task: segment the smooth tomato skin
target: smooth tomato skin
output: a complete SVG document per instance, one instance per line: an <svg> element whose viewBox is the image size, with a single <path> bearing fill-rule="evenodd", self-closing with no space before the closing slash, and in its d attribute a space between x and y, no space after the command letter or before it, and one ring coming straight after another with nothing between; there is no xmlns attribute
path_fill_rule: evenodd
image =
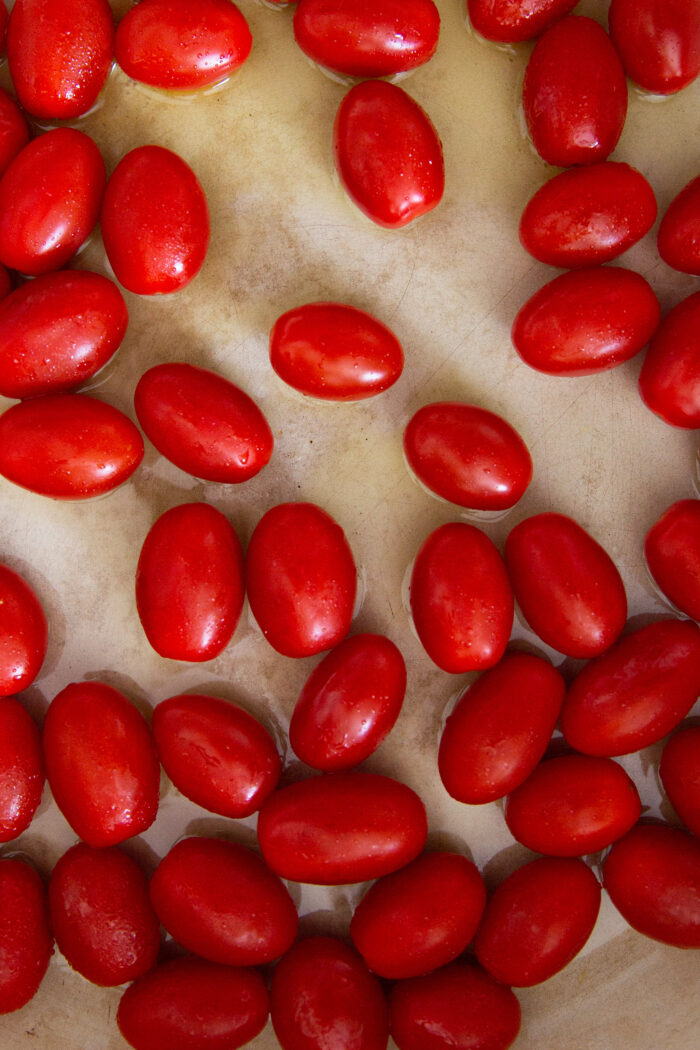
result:
<svg viewBox="0 0 700 1050"><path fill-rule="evenodd" d="M137 6L128 11L117 27L114 43L115 60L126 74L133 79L159 88L181 90L202 88L222 80L241 66L249 56L252 45L252 36L246 19L231 0L200 0L194 8L188 0L142 0Z"/></svg>
<svg viewBox="0 0 700 1050"><path fill-rule="evenodd" d="M572 748L590 755L619 756L648 747L670 733L689 712L700 693L700 627L688 620L663 619L623 636L609 650L586 665L570 685L562 707L561 726L564 736Z"/></svg>
<svg viewBox="0 0 700 1050"><path fill-rule="evenodd" d="M657 243L659 254L665 263L678 271L700 276L700 175L690 181L673 199L662 217L657 234Z"/></svg>
<svg viewBox="0 0 700 1050"><path fill-rule="evenodd" d="M469 18L474 29L487 40L500 43L515 43L532 39L540 34L558 19L569 14L579 0L467 0L467 9Z"/></svg>
<svg viewBox="0 0 700 1050"><path fill-rule="evenodd" d="M454 674L486 669L497 664L505 652L513 622L513 595L502 558L490 539L477 527L464 523L448 523L433 531L421 546L414 563L410 586L410 607L417 634L430 659L441 669Z"/></svg>
<svg viewBox="0 0 700 1050"><path fill-rule="evenodd" d="M610 369L632 358L649 342L658 327L661 315L658 299L647 281L639 273L619 267L589 267L561 274L546 284L525 303L516 316L511 333L514 347L522 360L532 368L549 375L576 376L590 375Z"/></svg>
<svg viewBox="0 0 700 1050"><path fill-rule="evenodd" d="M700 304L700 291L680 301L662 320L646 352L639 377L639 390L643 401L649 409L670 425L686 429L700 429Z"/></svg>
<svg viewBox="0 0 700 1050"><path fill-rule="evenodd" d="M464 951L476 932L486 901L485 885L475 865L463 855L446 852L424 853L401 870L385 876L372 885L355 909L350 927L351 938L370 970L383 978L400 979L427 973L451 962Z"/></svg>
<svg viewBox="0 0 700 1050"><path fill-rule="evenodd" d="M160 946L160 932L158 920L150 904L147 879L135 862L118 848L97 849L79 842L60 857L52 872L48 889L51 925L58 947L73 968L88 980L100 986L112 987L135 979L155 966Z"/></svg>
<svg viewBox="0 0 700 1050"><path fill-rule="evenodd" d="M22 577L8 566L0 564L0 696L10 696L20 692L33 682L41 669L46 653L48 641L48 626L41 604L33 590Z"/></svg>
<svg viewBox="0 0 700 1050"><path fill-rule="evenodd" d="M373 634L361 634L346 639L325 656L308 678L296 703L289 727L289 741L296 755L310 767L326 772L352 769L374 752L394 726L402 707L407 679L405 662L398 648L386 637Z"/></svg>
<svg viewBox="0 0 700 1050"><path fill-rule="evenodd" d="M11 162L29 141L30 133L26 119L13 98L4 90L0 88L0 176L4 173ZM2 9L6 11L3 4Z"/></svg>
<svg viewBox="0 0 700 1050"><path fill-rule="evenodd" d="M443 729L438 752L438 768L443 785L452 798L471 805L488 803L504 797L528 777L545 753L558 719L565 692L563 676L545 660L533 655L514 651L507 653L497 665L484 673L462 694Z"/></svg>
<svg viewBox="0 0 700 1050"><path fill-rule="evenodd" d="M41 983L53 952L53 938L50 930L46 890L38 873L20 858L0 858L0 898L2 905L0 912L0 1015L18 1010L32 999Z"/></svg>
<svg viewBox="0 0 700 1050"><path fill-rule="evenodd" d="M700 726L690 725L679 730L669 739L663 750L659 767L659 775L665 792L679 817L693 834L700 837Z"/></svg>
<svg viewBox="0 0 700 1050"><path fill-rule="evenodd" d="M179 841L165 856L150 879L150 896L154 909L165 928L186 949L210 961L232 966L258 966L275 960L290 947L297 933L298 916L290 895L281 881L254 852L241 845L215 838L191 837Z"/></svg>
<svg viewBox="0 0 700 1050"><path fill-rule="evenodd" d="M505 510L515 505L525 492L532 478L532 462L528 449L520 436L508 422L496 414L480 407L459 402L436 402L421 407L411 418L404 431L403 446L409 466L423 484L442 498L461 506L482 510Z"/></svg>
<svg viewBox="0 0 700 1050"><path fill-rule="evenodd" d="M57 805L77 835L90 846L101 848L115 845L146 830L154 821L158 807L160 768L156 751L149 727L137 709L118 691L105 683L92 681L70 684L55 696L50 705L44 722L43 745L47 777Z"/></svg>
<svg viewBox="0 0 700 1050"><path fill-rule="evenodd" d="M108 180L101 211L101 230L107 256L118 280L128 290L142 295L163 294L181 289L193 280L203 265L208 248L210 228L208 207L204 192L193 171L179 155L160 146L146 145L132 150L123 157Z"/></svg>
<svg viewBox="0 0 700 1050"><path fill-rule="evenodd" d="M692 499L678 501L667 508L645 537L644 552L648 568L657 585L669 600L681 611L695 620L700 620L700 501Z"/></svg>
<svg viewBox="0 0 700 1050"><path fill-rule="evenodd" d="M481 965L496 979L509 986L528 987L543 982L564 968L582 949L594 928L600 907L601 887L591 869L581 860L575 858L541 857L522 866L502 881L490 896L474 942L475 954Z"/></svg>
<svg viewBox="0 0 700 1050"><path fill-rule="evenodd" d="M207 810L231 818L243 818L255 812L276 786L281 772L281 760L274 741L266 729L244 709L218 698L199 694L185 694L162 701L154 708L152 728L161 763L170 779L182 794Z"/></svg>
<svg viewBox="0 0 700 1050"><path fill-rule="evenodd" d="M349 305L331 302L314 302L291 309L278 318L270 333L270 362L275 372L285 383L307 396L325 400L349 402L373 397L392 386L402 374L404 363L403 348L393 332L370 314Z"/></svg>
<svg viewBox="0 0 700 1050"><path fill-rule="evenodd" d="M2 696L0 700L0 842L9 842L28 828L41 800L45 776L40 735L37 726L18 700L11 696Z"/></svg>
<svg viewBox="0 0 700 1050"><path fill-rule="evenodd" d="M283 878L319 885L340 885L374 879L403 867L417 856L424 847L427 834L427 818L422 801L409 787L388 777L377 774L353 772L315 776L277 790L263 803L258 820L258 838L261 850L268 865Z"/></svg>
<svg viewBox="0 0 700 1050"><path fill-rule="evenodd" d="M700 7L697 0L611 0L608 15L610 35L620 56L627 75L637 84L649 91L660 94L676 93L692 82L700 72Z"/></svg>
<svg viewBox="0 0 700 1050"><path fill-rule="evenodd" d="M362 212L378 225L393 229L401 228L437 206L444 192L444 164L440 139L428 116L414 100L399 87L385 81L364 81L351 88L340 104L334 126L334 148L335 164L341 183L350 197Z"/></svg>

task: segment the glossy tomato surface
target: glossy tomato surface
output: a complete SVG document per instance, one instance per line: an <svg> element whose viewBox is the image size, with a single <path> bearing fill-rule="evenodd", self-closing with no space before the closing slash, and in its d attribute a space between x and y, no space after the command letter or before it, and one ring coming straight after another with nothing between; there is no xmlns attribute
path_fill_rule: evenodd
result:
<svg viewBox="0 0 700 1050"><path fill-rule="evenodd" d="M639 388L642 399L649 409L670 425L688 429L700 429L700 292L696 292L675 305L662 320L646 352L639 378Z"/></svg>
<svg viewBox="0 0 700 1050"><path fill-rule="evenodd" d="M665 792L681 820L694 835L700 837L700 725L688 725L678 730L664 746L659 767L659 775Z"/></svg>
<svg viewBox="0 0 700 1050"><path fill-rule="evenodd" d="M662 217L658 231L657 241L659 254L668 265L681 272L700 276L700 175L690 181L673 199Z"/></svg>
<svg viewBox="0 0 700 1050"><path fill-rule="evenodd" d="M682 612L696 620L700 620L700 501L695 499L680 500L668 507L645 536L644 551L648 568L657 585L668 599Z"/></svg>
<svg viewBox="0 0 700 1050"><path fill-rule="evenodd" d="M53 951L53 938L50 930L46 890L40 877L34 869L21 859L2 857L0 861L0 899L2 903L0 910L0 1015L20 1009L34 996L43 978Z"/></svg>
<svg viewBox="0 0 700 1050"><path fill-rule="evenodd" d="M28 828L41 800L44 782L44 770L40 736L37 726L19 701L11 696L1 696L0 701L0 842L9 842Z"/></svg>
<svg viewBox="0 0 700 1050"><path fill-rule="evenodd" d="M8 696L18 693L29 686L39 673L45 657L48 643L48 630L46 618L41 605L33 590L22 577L8 566L0 564L0 696Z"/></svg>
<svg viewBox="0 0 700 1050"><path fill-rule="evenodd" d="M646 90L660 94L675 93L690 84L700 73L700 7L697 0L611 0L608 15L610 34L629 78Z"/></svg>
<svg viewBox="0 0 700 1050"><path fill-rule="evenodd" d="M4 90L0 88L0 175L2 175L12 160L28 142L30 134L27 122L22 112L13 97ZM2 4L2 10L6 10Z"/></svg>
<svg viewBox="0 0 700 1050"><path fill-rule="evenodd" d="M467 8L469 19L474 29L486 39L499 43L515 43L532 39L540 34L554 22L571 12L579 0L467 0Z"/></svg>
<svg viewBox="0 0 700 1050"><path fill-rule="evenodd" d="M386 81L365 81L352 87L340 104L334 126L334 150L336 167L341 182L351 199L368 217L381 226L394 229L404 226L437 206L444 192L444 164L440 139L428 116L404 90Z"/></svg>

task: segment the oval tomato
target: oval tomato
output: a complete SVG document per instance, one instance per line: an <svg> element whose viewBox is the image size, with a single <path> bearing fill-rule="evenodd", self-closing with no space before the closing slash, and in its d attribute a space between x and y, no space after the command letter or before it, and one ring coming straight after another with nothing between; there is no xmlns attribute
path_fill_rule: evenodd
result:
<svg viewBox="0 0 700 1050"><path fill-rule="evenodd" d="M25 118L15 101L5 90L0 89L0 176L4 173L10 163L27 144L30 136L29 128ZM4 4L0 6L6 13Z"/></svg>
<svg viewBox="0 0 700 1050"><path fill-rule="evenodd" d="M657 298L647 281L638 273L619 267L591 267L564 273L547 283L529 299L517 314L512 329L512 343L524 362L536 370L552 375L589 375L612 368L632 358L649 342L659 324L660 308Z"/></svg>
<svg viewBox="0 0 700 1050"><path fill-rule="evenodd" d="M480 35L489 40L502 43L513 43L529 40L539 35L558 19L569 14L579 0L467 0L467 7L469 18L473 27Z"/></svg>
<svg viewBox="0 0 700 1050"><path fill-rule="evenodd" d="M406 785L383 775L353 772L322 775L297 782L276 791L263 803L258 820L258 837L262 853L270 867L283 878L321 885L335 885L369 880L399 869L415 858L424 847L427 834L427 820L424 806L419 797Z"/></svg>
<svg viewBox="0 0 700 1050"><path fill-rule="evenodd" d="M13 695L28 687L38 675L46 654L48 638L47 622L41 605L33 590L24 579L7 566L0 564L0 696Z"/></svg>
<svg viewBox="0 0 700 1050"><path fill-rule="evenodd" d="M670 601L682 612L696 620L700 620L700 501L695 499L680 500L668 507L659 520L651 527L645 538L644 553L649 570L656 583Z"/></svg>
<svg viewBox="0 0 700 1050"><path fill-rule="evenodd" d="M160 146L149 145L133 149L122 158L107 183L101 213L101 230L107 256L119 282L130 291L145 295L176 291L188 284L197 274L203 265L209 243L209 214L205 195L192 169L176 154Z"/></svg>
<svg viewBox="0 0 700 1050"><path fill-rule="evenodd" d="M454 674L486 669L498 663L505 651L513 624L513 594L501 556L492 542L482 531L467 523L448 523L433 531L422 545L415 559L410 586L410 607L417 634L428 655L439 668Z"/></svg>
<svg viewBox="0 0 700 1050"><path fill-rule="evenodd" d="M105 683L92 681L70 684L55 696L49 707L44 723L43 744L47 777L57 805L77 835L89 845L98 848L115 845L146 830L154 821L158 806L160 771L157 755L148 725L135 707L118 691Z"/></svg>
<svg viewBox="0 0 700 1050"><path fill-rule="evenodd" d="M14 697L3 695L0 699L0 842L9 842L28 828L41 800L44 782L43 760L39 730L28 713Z"/></svg>
<svg viewBox="0 0 700 1050"><path fill-rule="evenodd" d="M375 223L388 228L401 228L437 206L444 192L444 166L441 142L429 118L416 102L399 87L384 81L364 81L351 88L340 104L334 126L334 150L336 167L341 182L352 201Z"/></svg>
<svg viewBox="0 0 700 1050"><path fill-rule="evenodd" d="M557 722L566 688L561 674L545 660L527 653L508 652L497 665L480 676L461 696L447 720L441 737L438 756L438 768L443 785L452 798L468 804L484 804L503 797L526 779L544 755Z"/></svg>
<svg viewBox="0 0 700 1050"><path fill-rule="evenodd" d="M0 858L0 899L2 903L0 910L0 1015L20 1009L35 995L47 969L53 950L53 939L50 931L48 909L45 888L37 872L22 860L15 858Z"/></svg>
<svg viewBox="0 0 700 1050"><path fill-rule="evenodd" d="M700 11L696 0L611 0L608 15L610 33L628 76L646 90L662 94L675 93L690 84L700 73Z"/></svg>
<svg viewBox="0 0 700 1050"><path fill-rule="evenodd" d="M252 36L246 19L231 0L199 0L195 7L187 0L142 0L137 6L128 11L117 27L114 43L115 60L130 78L159 88L183 90L201 88L224 79L241 66L251 52Z"/></svg>
<svg viewBox="0 0 700 1050"><path fill-rule="evenodd" d="M286 383L307 396L334 401L355 401L374 396L392 386L402 374L404 359L401 344L390 330L370 314L348 305L330 302L308 303L288 311L277 319L270 334L270 362L277 375Z"/></svg>
<svg viewBox="0 0 700 1050"><path fill-rule="evenodd" d="M658 230L657 241L659 255L671 267L681 272L700 276L700 175L690 181L673 199L662 217Z"/></svg>
<svg viewBox="0 0 700 1050"><path fill-rule="evenodd" d="M670 425L688 429L700 429L700 291L677 303L663 319L647 350L639 377L639 392L647 407Z"/></svg>
<svg viewBox="0 0 700 1050"><path fill-rule="evenodd" d="M666 744L663 750L659 767L659 775L664 789L677 814L689 830L700 837L700 726L692 725L678 730Z"/></svg>

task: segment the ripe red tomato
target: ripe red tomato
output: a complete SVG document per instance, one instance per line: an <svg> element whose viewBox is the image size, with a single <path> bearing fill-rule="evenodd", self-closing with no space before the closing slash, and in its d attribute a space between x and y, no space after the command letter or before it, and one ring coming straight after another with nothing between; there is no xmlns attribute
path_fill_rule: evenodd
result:
<svg viewBox="0 0 700 1050"><path fill-rule="evenodd" d="M207 810L232 818L243 818L255 812L276 786L281 772L281 761L274 741L265 728L244 709L219 698L196 694L186 694L167 699L156 706L153 715L152 729L161 762L167 774L181 793Z"/></svg>
<svg viewBox="0 0 700 1050"><path fill-rule="evenodd" d="M194 7L189 0L142 0L137 6L128 11L117 27L114 43L115 59L126 74L133 79L159 88L183 90L201 88L224 79L241 66L248 57L252 47L252 36L246 19L231 0L199 0Z"/></svg>
<svg viewBox="0 0 700 1050"><path fill-rule="evenodd" d="M291 657L309 656L333 647L345 638L350 628L356 593L356 569L351 551L341 527L322 508L310 503L284 503L269 509L257 524L248 547L246 565L246 586L251 610L265 637L278 652Z"/></svg>
<svg viewBox="0 0 700 1050"><path fill-rule="evenodd" d="M700 428L700 340L697 335L700 330L700 291L677 303L663 319L647 350L639 377L639 388L642 399L649 409L670 425L690 429Z"/></svg>
<svg viewBox="0 0 700 1050"><path fill-rule="evenodd" d="M53 938L50 931L46 890L37 872L21 859L2 857L0 861L0 899L2 903L0 910L0 1015L20 1009L35 995L47 969L53 950Z"/></svg>
<svg viewBox="0 0 700 1050"><path fill-rule="evenodd" d="M626 116L628 100L625 73L611 40L600 25L591 18L569 15L550 26L537 41L527 66L523 87L523 106L528 129L536 150L548 164L563 167L602 161L613 151L620 137Z"/></svg>
<svg viewBox="0 0 700 1050"><path fill-rule="evenodd" d="M28 142L30 134L26 119L13 98L4 90L0 88L0 175L2 175L12 160ZM1 10L6 12L5 4L0 4Z"/></svg>
<svg viewBox="0 0 700 1050"><path fill-rule="evenodd" d="M415 858L424 847L427 834L426 812L420 798L407 786L388 777L376 774L352 772L316 776L294 783L276 791L263 803L258 820L258 837L261 850L269 866L283 878L321 885L333 885L366 881L399 869Z"/></svg>
<svg viewBox="0 0 700 1050"><path fill-rule="evenodd" d="M165 856L150 879L151 901L163 926L183 947L210 961L233 966L258 966L275 960L290 947L297 933L298 916L290 895L281 881L254 852L241 845L215 838L191 837L179 841Z"/></svg>
<svg viewBox="0 0 700 1050"><path fill-rule="evenodd" d="M176 291L188 284L197 274L203 265L209 242L209 214L205 195L192 169L176 154L160 146L148 145L131 150L122 158L107 183L101 213L101 230L107 256L119 282L130 291L145 295Z"/></svg>
<svg viewBox="0 0 700 1050"><path fill-rule="evenodd" d="M569 376L594 374L614 367L632 358L649 342L659 324L660 306L652 288L639 273L619 267L591 267L564 273L547 283L527 301L517 314L512 329L512 340L517 353L529 366L547 374Z"/></svg>
<svg viewBox="0 0 700 1050"><path fill-rule="evenodd" d="M564 968L582 949L593 930L599 912L601 891L597 878L584 862L574 858L542 857L523 865L500 883L489 899L474 942L475 953L482 966L496 979L507 985L527 987L543 982Z"/></svg>
<svg viewBox="0 0 700 1050"><path fill-rule="evenodd" d="M691 725L677 731L666 744L663 750L659 767L659 775L665 791L671 803L682 821L692 833L700 838L700 726Z"/></svg>
<svg viewBox="0 0 700 1050"><path fill-rule="evenodd" d="M371 315L348 305L330 302L308 303L288 311L277 319L270 334L270 360L273 368L283 381L307 396L334 401L355 401L374 396L392 386L402 374L404 360L402 347L393 332Z"/></svg>
<svg viewBox="0 0 700 1050"><path fill-rule="evenodd" d="M399 979L427 973L451 962L464 951L474 936L486 902L486 888L477 867L463 855L445 852L424 853L401 870L385 876L373 884L354 910L349 934L370 970L384 978Z"/></svg>
<svg viewBox="0 0 700 1050"><path fill-rule="evenodd" d="M51 702L44 722L43 743L47 777L57 805L77 835L89 845L98 848L115 845L146 830L154 821L158 806L160 771L157 755L148 725L135 707L118 691L105 683L91 681L67 685Z"/></svg>
<svg viewBox="0 0 700 1050"><path fill-rule="evenodd" d="M610 34L629 78L649 91L661 94L675 93L690 84L700 73L700 9L696 0L611 0L608 16Z"/></svg>
<svg viewBox="0 0 700 1050"><path fill-rule="evenodd" d="M117 986L140 976L155 966L160 946L160 932L158 920L150 904L147 879L135 862L118 848L96 849L78 842L56 862L49 881L49 900L51 924L58 947L73 968L89 981L101 986Z"/></svg>
<svg viewBox="0 0 700 1050"><path fill-rule="evenodd" d="M423 484L442 498L462 506L483 510L503 510L512 507L523 495L532 477L532 462L528 449L519 434L501 417L483 408L458 402L437 402L423 406L413 415L404 431L403 444L408 464Z"/></svg>
<svg viewBox="0 0 700 1050"><path fill-rule="evenodd" d="M673 199L662 217L658 231L657 240L659 255L671 267L681 272L700 276L700 175L690 181Z"/></svg>
<svg viewBox="0 0 700 1050"><path fill-rule="evenodd" d="M502 43L515 43L531 39L539 35L558 19L569 14L579 0L467 0L467 7L469 18L473 27L480 35L489 40Z"/></svg>
<svg viewBox="0 0 700 1050"><path fill-rule="evenodd" d="M525 249L539 261L558 267L569 268L601 264L614 259L638 241L651 229L657 214L657 204L653 189L641 173L626 163L604 161L563 172L550 178L532 197L523 212L519 228L520 240Z"/></svg>
<svg viewBox="0 0 700 1050"><path fill-rule="evenodd" d="M385 1050L388 1039L388 1007L379 981L368 972L358 954L350 947L336 938L316 936L297 941L277 964L273 973L270 990L272 1024L282 1050L375 1050Z"/></svg>
<svg viewBox="0 0 700 1050"><path fill-rule="evenodd" d="M336 167L341 182L351 199L368 217L381 226L396 229L404 226L437 206L444 192L444 166L441 142L427 115L414 100L399 87L385 81L364 81L351 88L340 104L334 126L334 150Z"/></svg>
<svg viewBox="0 0 700 1050"><path fill-rule="evenodd" d="M566 688L561 674L542 658L527 653L508 652L497 665L480 676L461 696L447 720L441 737L438 756L438 767L443 786L454 799L471 805L488 803L505 796L528 777L544 755L557 722Z"/></svg>
<svg viewBox="0 0 700 1050"><path fill-rule="evenodd" d="M40 736L37 726L18 700L11 696L1 696L0 701L0 842L9 842L28 828L41 800L44 781L44 771Z"/></svg>
<svg viewBox="0 0 700 1050"><path fill-rule="evenodd" d="M7 566L0 564L0 696L9 696L20 692L31 684L39 673L46 654L48 635L47 622L41 605L33 590L24 579Z"/></svg>
<svg viewBox="0 0 700 1050"><path fill-rule="evenodd" d="M421 547L415 559L410 586L410 605L414 624L420 640L428 655L439 668L454 674L485 669L495 665L502 657L509 639L513 620L513 594L501 556L489 538L474 526L462 522L443 525L431 533Z"/></svg>
<svg viewBox="0 0 700 1050"><path fill-rule="evenodd" d="M198 478L221 483L240 483L256 475L268 462L273 450L273 435L260 409L245 392L217 373L185 363L168 363L155 366L143 374L136 387L134 401L137 418L147 436L162 455L182 469Z"/></svg>
<svg viewBox="0 0 700 1050"><path fill-rule="evenodd" d="M578 751L593 755L617 756L645 748L658 741L674 729L690 710L700 693L700 627L690 622L665 618L621 637L615 645L587 665L572 682L564 701L561 719L562 730L569 744Z"/></svg>
<svg viewBox="0 0 700 1050"><path fill-rule="evenodd" d="M126 332L128 320L127 306L117 286L106 277L87 271L63 271L45 274L11 292L0 304L0 393L7 397L24 398L73 389L99 371L117 350Z"/></svg>
<svg viewBox="0 0 700 1050"><path fill-rule="evenodd" d="M669 507L647 533L644 546L645 557L650 572L656 583L670 601L682 612L696 620L700 620L700 501L693 499L677 501Z"/></svg>
<svg viewBox="0 0 700 1050"><path fill-rule="evenodd" d="M327 772L351 769L373 753L393 727L402 707L406 686L406 667L400 651L387 637L373 634L361 634L346 639L324 657L308 678L294 708L289 728L289 741L296 755L309 766Z"/></svg>

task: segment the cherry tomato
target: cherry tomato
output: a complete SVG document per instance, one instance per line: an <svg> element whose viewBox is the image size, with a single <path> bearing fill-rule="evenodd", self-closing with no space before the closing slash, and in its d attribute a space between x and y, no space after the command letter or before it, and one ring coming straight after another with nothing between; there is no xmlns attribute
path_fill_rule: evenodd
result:
<svg viewBox="0 0 700 1050"><path fill-rule="evenodd" d="M557 722L565 691L564 679L545 659L525 653L508 652L497 665L483 674L462 694L447 721L440 740L438 766L443 786L454 799L469 804L484 804L503 797L526 779L544 755Z"/></svg>
<svg viewBox="0 0 700 1050"><path fill-rule="evenodd" d="M368 217L381 226L396 229L404 226L437 206L444 192L444 166L441 142L429 118L416 102L399 87L385 81L363 81L349 90L338 109L334 127L335 164L342 184L352 200Z"/></svg>
<svg viewBox="0 0 700 1050"><path fill-rule="evenodd" d="M593 930L600 908L601 890L597 878L583 861L574 858L542 857L525 864L500 883L489 899L474 942L475 953L480 963L493 977L507 985L528 987L545 981L565 967L582 949Z"/></svg>
<svg viewBox="0 0 700 1050"><path fill-rule="evenodd" d="M29 686L39 673L46 654L48 638L47 622L41 605L33 590L24 579L7 566L0 564L0 697L18 693Z"/></svg>
<svg viewBox="0 0 700 1050"><path fill-rule="evenodd" d="M2 903L0 910L0 1015L20 1009L35 995L47 969L53 950L53 939L50 931L46 891L38 873L21 859L2 857L0 861L0 899Z"/></svg>
<svg viewBox="0 0 700 1050"><path fill-rule="evenodd" d="M414 69L430 59L437 48L441 16L432 0L378 0L300 0L295 11L293 22L295 40L304 53L317 63L336 72L359 78L384 77Z"/></svg>
<svg viewBox="0 0 700 1050"><path fill-rule="evenodd" d="M696 0L611 0L608 16L610 33L628 76L646 90L661 94L675 93L690 84L700 73L700 11Z"/></svg>
<svg viewBox="0 0 700 1050"><path fill-rule="evenodd" d="M43 275L11 292L0 304L0 393L7 397L22 398L69 390L80 385L101 369L117 350L126 332L128 320L127 306L117 286L106 277L87 271L63 271Z"/></svg>
<svg viewBox="0 0 700 1050"><path fill-rule="evenodd" d="M423 802L409 787L388 777L376 774L354 772L322 775L297 782L276 791L263 803L258 820L258 837L262 853L270 867L283 878L321 885L347 884L373 879L403 867L422 851L427 835L427 820Z"/></svg>
<svg viewBox="0 0 700 1050"><path fill-rule="evenodd" d="M578 751L593 755L616 756L643 749L660 740L678 725L691 709L700 693L700 627L689 621L664 619L625 635L605 653L589 663L572 682L564 701L561 719L562 730L569 744Z"/></svg>
<svg viewBox="0 0 700 1050"><path fill-rule="evenodd" d="M129 986L121 998L117 1013L117 1023L124 1038L135 1050L233 1050L246 1044L262 1031L267 1020L269 1008L268 993L262 976L256 970L224 966L193 957L175 958L156 967Z"/></svg>
<svg viewBox="0 0 700 1050"><path fill-rule="evenodd" d="M519 228L520 240L525 249L539 261L558 267L569 268L601 264L614 259L638 241L651 229L657 214L657 204L653 189L641 173L626 163L604 161L563 172L550 178L531 198L522 215Z"/></svg>
<svg viewBox="0 0 700 1050"><path fill-rule="evenodd" d="M567 376L588 375L608 370L632 358L649 342L659 324L660 308L657 298L647 281L639 273L619 267L592 267L561 274L546 284L527 301L517 314L512 329L512 341L519 356L531 367L546 374Z"/></svg>
<svg viewBox="0 0 700 1050"><path fill-rule="evenodd" d="M693 834L700 837L700 726L692 725L678 730L666 744L663 750L659 767L659 775L665 791L671 803L682 821Z"/></svg>
<svg viewBox="0 0 700 1050"><path fill-rule="evenodd" d="M205 195L192 169L175 153L156 145L147 145L132 150L122 158L107 183L101 214L101 230L107 256L119 282L130 291L146 295L176 291L188 284L197 274L203 265L209 243L209 214Z"/></svg>
<svg viewBox="0 0 700 1050"><path fill-rule="evenodd" d="M115 60L130 78L159 88L183 90L201 88L224 79L243 64L251 52L252 38L247 20L231 0L199 0L194 7L189 0L142 0L137 6L128 11L117 27L114 43Z"/></svg>
<svg viewBox="0 0 700 1050"><path fill-rule="evenodd" d="M670 425L688 429L700 429L700 340L697 335L700 330L700 291L677 303L663 319L647 350L639 377L639 388L642 399L649 409Z"/></svg>
<svg viewBox="0 0 700 1050"><path fill-rule="evenodd" d="M700 276L700 175L690 181L673 199L662 217L658 231L657 240L659 255L671 267L681 272Z"/></svg>
<svg viewBox="0 0 700 1050"><path fill-rule="evenodd" d="M9 842L28 828L41 800L44 781L44 771L40 736L38 728L18 700L10 696L1 696L0 701L0 842Z"/></svg>
<svg viewBox="0 0 700 1050"><path fill-rule="evenodd" d="M105 683L92 681L70 684L57 694L49 706L44 725L43 743L47 777L57 805L77 835L89 845L98 848L115 845L146 830L154 821L158 805L160 770L157 755L148 725L135 707L118 691Z"/></svg>
<svg viewBox="0 0 700 1050"><path fill-rule="evenodd" d="M539 35L555 21L571 12L579 0L467 0L467 7L469 18L473 27L480 35L489 40L502 43L515 43L531 39Z"/></svg>
<svg viewBox="0 0 700 1050"><path fill-rule="evenodd" d="M498 663L505 651L513 623L513 594L501 556L486 534L467 523L447 523L430 534L416 556L410 582L410 605L414 624L420 640L428 655L439 668L454 674L486 669Z"/></svg>
<svg viewBox="0 0 700 1050"><path fill-rule="evenodd" d="M682 612L696 620L700 620L700 500L688 499L673 503L651 528L645 538L644 551L647 564L654 580L669 600Z"/></svg>
<svg viewBox="0 0 700 1050"><path fill-rule="evenodd" d="M288 311L277 319L270 334L270 360L273 368L283 381L305 395L330 401L355 401L374 396L392 386L402 374L404 359L401 344L390 330L370 314L345 304L328 302L306 304Z"/></svg>
<svg viewBox="0 0 700 1050"><path fill-rule="evenodd" d="M0 88L0 176L4 173L10 163L27 144L30 136L28 124L24 116L13 98L4 90ZM0 4L0 11L7 11L4 4Z"/></svg>
<svg viewBox="0 0 700 1050"><path fill-rule="evenodd" d="M168 363L155 366L144 373L137 385L134 398L136 415L145 433L161 454L182 469L198 478L221 483L240 483L256 475L269 461L273 448L273 435L260 409L244 391L214 372L185 363Z"/></svg>
<svg viewBox="0 0 700 1050"><path fill-rule="evenodd" d="M273 739L264 727L244 709L215 697L196 694L187 694L170 698L158 704L154 710L152 728L161 762L167 774L182 794L207 810L232 818L243 818L255 812L276 786L281 772L281 761Z"/></svg>
<svg viewBox="0 0 700 1050"><path fill-rule="evenodd" d="M51 924L59 949L74 969L91 982L103 986L117 986L140 976L155 966L160 946L160 933L158 920L150 904L147 879L133 860L118 848L96 849L79 842L66 852L56 863L49 881L49 899Z"/></svg>
<svg viewBox="0 0 700 1050"><path fill-rule="evenodd" d="M600 25L591 18L569 15L549 27L537 41L527 66L523 87L523 106L528 129L536 150L548 164L563 167L605 160L618 143L625 120L628 101L625 73L611 40Z"/></svg>
<svg viewBox="0 0 700 1050"><path fill-rule="evenodd" d="M344 640L325 657L308 678L294 708L289 728L289 740L296 755L309 766L327 772L351 769L373 753L393 727L402 707L406 686L406 667L400 651L387 637L371 634L360 634Z"/></svg>
<svg viewBox="0 0 700 1050"><path fill-rule="evenodd" d="M369 968L381 977L393 979L413 977L431 971L452 961L464 951L474 936L486 902L486 889L476 866L465 857L455 853L433 852L423 854L401 870L385 876L373 884L355 909L350 927L352 940Z"/></svg>
<svg viewBox="0 0 700 1050"><path fill-rule="evenodd" d="M634 929L648 937L681 948L700 948L700 842L688 833L662 824L637 825L613 847L603 863L603 884L615 906Z"/></svg>
<svg viewBox="0 0 700 1050"><path fill-rule="evenodd" d="M277 964L273 973L270 991L272 1024L282 1050L375 1050L385 1050L388 1040L388 1007L380 983L367 970L358 954L337 938L316 936L297 941Z"/></svg>
<svg viewBox="0 0 700 1050"><path fill-rule="evenodd" d="M439 496L458 505L481 510L501 510L510 508L522 497L532 477L532 462L528 449L519 434L501 417L483 408L458 402L437 402L423 406L414 414L405 428L403 442L408 464L422 483Z"/></svg>
<svg viewBox="0 0 700 1050"><path fill-rule="evenodd" d="M291 657L309 656L333 647L345 638L350 628L356 592L356 570L352 554L342 529L323 509L311 503L287 503L275 506L265 513L254 530L247 552L246 583L250 608L265 637L278 652Z"/></svg>
<svg viewBox="0 0 700 1050"><path fill-rule="evenodd" d="M255 966L270 962L284 953L293 942L297 932L298 916L290 895L281 881L254 852L239 844L213 838L193 837L181 840L166 854L150 880L150 898L160 920L169 933L185 948L206 959L226 965Z"/></svg>

